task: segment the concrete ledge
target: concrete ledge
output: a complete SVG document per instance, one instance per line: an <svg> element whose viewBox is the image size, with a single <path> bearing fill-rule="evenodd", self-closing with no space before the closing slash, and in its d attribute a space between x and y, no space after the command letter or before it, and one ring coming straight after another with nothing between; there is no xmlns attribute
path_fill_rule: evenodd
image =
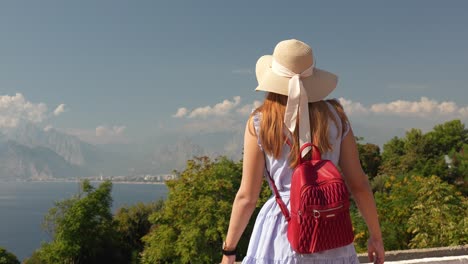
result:
<svg viewBox="0 0 468 264"><path fill-rule="evenodd" d="M454 256L468 256L468 245L464 245L462 246L458 246L437 248L417 249L409 250L387 251L385 254L385 261L397 261L410 260L430 258L440 258L440 261L443 261L443 257ZM360 263L369 263L367 253L362 253L358 255ZM468 259L464 257L459 257L463 262L440 262L433 260L436 262L423 262L426 263L468 263ZM418 263L423 263L422 261Z"/></svg>
<svg viewBox="0 0 468 264"><path fill-rule="evenodd" d="M410 260L390 261L385 261L385 263L390 264L464 264L468 263L468 255L464 255L466 256L450 256L446 257L430 258L416 259ZM361 263L364 264L366 263Z"/></svg>
<svg viewBox="0 0 468 264"><path fill-rule="evenodd" d="M410 250L388 251L385 252L385 262L398 264L409 263L420 264L424 263L445 264L455 264L468 263L468 245L461 246L445 247L438 248L416 249ZM367 253L358 254L358 256L360 263L369 263ZM240 261L235 263L241 263Z"/></svg>

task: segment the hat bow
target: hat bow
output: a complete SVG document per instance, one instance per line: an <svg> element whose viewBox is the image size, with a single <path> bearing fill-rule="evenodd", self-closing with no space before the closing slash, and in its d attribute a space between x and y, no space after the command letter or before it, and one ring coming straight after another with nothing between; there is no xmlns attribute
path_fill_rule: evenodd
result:
<svg viewBox="0 0 468 264"><path fill-rule="evenodd" d="M288 130L293 134L295 130L297 121L299 115L300 119L299 126L299 140L300 146L306 143L311 143L310 126L308 106L308 100L307 93L303 85L301 78L310 77L313 73L315 61L309 68L300 73L296 73L287 68L279 63L273 58L271 69L276 74L283 77L290 78L288 85L288 98L284 118L284 122ZM310 151L310 147L304 149L301 154L302 158Z"/></svg>

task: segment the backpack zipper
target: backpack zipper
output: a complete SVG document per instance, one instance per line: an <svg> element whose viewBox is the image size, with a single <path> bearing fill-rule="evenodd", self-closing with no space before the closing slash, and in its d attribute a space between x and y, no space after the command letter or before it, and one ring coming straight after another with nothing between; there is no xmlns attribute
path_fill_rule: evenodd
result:
<svg viewBox="0 0 468 264"><path fill-rule="evenodd" d="M319 210L315 209L312 210L314 218L318 219L321 215L321 213L332 212L330 211L338 210L344 207L344 204L342 204L340 205L332 208ZM298 210L298 219L299 225L302 221L303 213L301 210ZM329 214L324 217L332 217L336 215L334 214Z"/></svg>
<svg viewBox="0 0 468 264"><path fill-rule="evenodd" d="M319 218L321 215L321 213L328 212L340 209L344 206L342 203L342 205L335 207L327 209L319 210L315 209L313 210L313 214L314 218ZM325 217L332 217L336 215L334 214L330 214L332 215L328 215Z"/></svg>

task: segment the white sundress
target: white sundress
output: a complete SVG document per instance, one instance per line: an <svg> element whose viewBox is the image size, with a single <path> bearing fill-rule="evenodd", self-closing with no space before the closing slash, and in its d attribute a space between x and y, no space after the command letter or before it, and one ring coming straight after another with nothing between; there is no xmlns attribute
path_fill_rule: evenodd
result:
<svg viewBox="0 0 468 264"><path fill-rule="evenodd" d="M261 209L257 217L251 236L247 253L242 263L245 264L280 264L289 263L338 264L359 263L353 243L342 247L312 254L299 254L293 251L287 238L287 223L276 202L274 196L271 196ZM289 167L287 157L290 149L288 145L285 145L280 159L275 159L267 154L265 157L267 168L275 182L282 199L289 209L289 195L292 171ZM340 119L334 108L331 104L327 103L329 107L335 115L339 124L339 128L335 126L333 121L329 121L329 139L333 146L333 151L322 153L322 158L331 160L337 166L339 159L341 141L347 133L349 129L340 137L336 137L342 132ZM258 136L260 124L261 114L256 114L253 118L253 123ZM258 139L258 143L261 149L261 143Z"/></svg>

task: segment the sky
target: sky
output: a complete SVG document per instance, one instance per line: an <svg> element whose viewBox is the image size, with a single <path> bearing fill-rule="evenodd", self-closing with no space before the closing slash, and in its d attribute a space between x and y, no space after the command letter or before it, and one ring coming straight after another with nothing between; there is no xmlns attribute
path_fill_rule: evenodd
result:
<svg viewBox="0 0 468 264"><path fill-rule="evenodd" d="M339 98L348 114L357 134L381 144L391 136L413 127L428 130L434 125L456 118L468 122L468 15L468 2L419 0L404 1L154 1L20 1L0 2L0 127L13 127L26 120L47 130L52 128L78 137L93 144L124 144L145 141L163 134L169 135L179 133L205 135L218 131L243 131L249 111L263 99L264 93L256 92L255 65L257 58L272 53L275 46L281 40L293 38L307 42L313 49L318 67L336 73L339 77L338 87L329 98Z"/></svg>

